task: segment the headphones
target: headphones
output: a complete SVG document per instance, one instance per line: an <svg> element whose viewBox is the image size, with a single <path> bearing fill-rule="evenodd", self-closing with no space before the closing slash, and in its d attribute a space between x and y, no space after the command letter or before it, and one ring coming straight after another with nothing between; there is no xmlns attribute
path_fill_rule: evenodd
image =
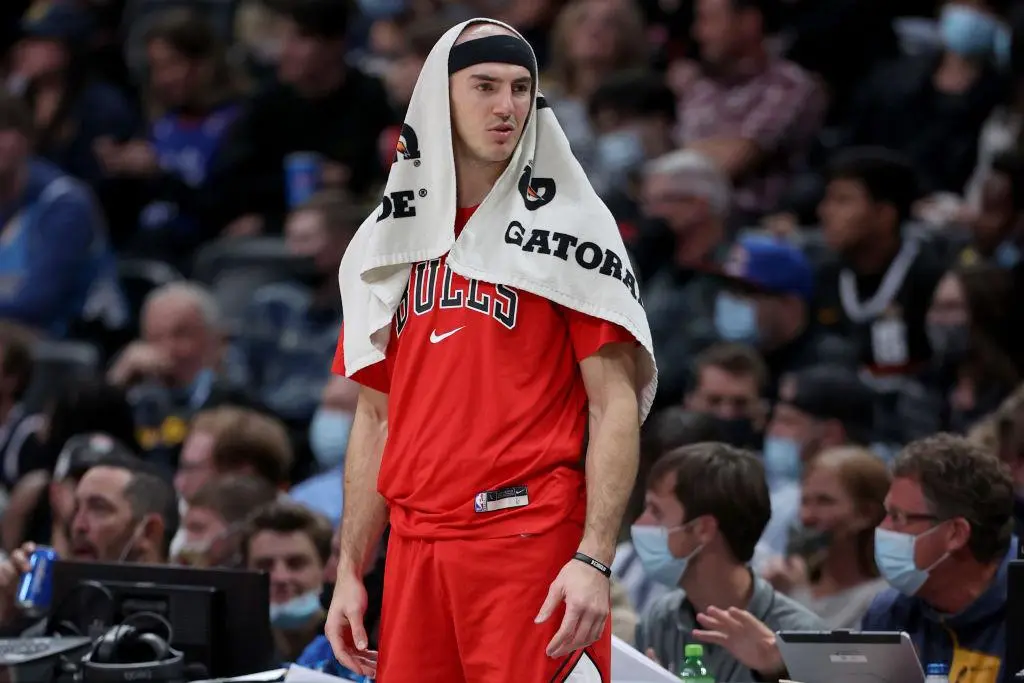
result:
<svg viewBox="0 0 1024 683"><path fill-rule="evenodd" d="M89 653L81 660L81 683L126 683L131 681L152 680L164 683L183 683L188 680L183 653L171 647L173 639L173 630L169 622L161 615L150 612L139 612L130 616L97 639ZM150 630L152 623L161 626L165 634L161 635ZM137 622L149 622L144 628Z"/></svg>

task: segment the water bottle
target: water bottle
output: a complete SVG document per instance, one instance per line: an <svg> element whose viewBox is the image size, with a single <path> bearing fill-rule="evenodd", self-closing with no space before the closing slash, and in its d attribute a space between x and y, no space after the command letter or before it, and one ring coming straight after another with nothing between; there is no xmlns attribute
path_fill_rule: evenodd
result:
<svg viewBox="0 0 1024 683"><path fill-rule="evenodd" d="M702 661L703 653L703 646L699 644L687 644L684 648L684 661L679 674L680 679L694 683L715 683L712 675Z"/></svg>
<svg viewBox="0 0 1024 683"><path fill-rule="evenodd" d="M929 663L926 668L926 674L925 683L949 683L948 675L949 673L949 667L944 663Z"/></svg>

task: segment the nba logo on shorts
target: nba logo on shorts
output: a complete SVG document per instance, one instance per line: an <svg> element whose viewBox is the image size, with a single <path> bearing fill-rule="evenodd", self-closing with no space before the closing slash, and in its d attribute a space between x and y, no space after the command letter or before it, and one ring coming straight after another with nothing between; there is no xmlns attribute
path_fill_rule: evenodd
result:
<svg viewBox="0 0 1024 683"><path fill-rule="evenodd" d="M474 503L475 511L479 513L487 511L487 492L476 494Z"/></svg>

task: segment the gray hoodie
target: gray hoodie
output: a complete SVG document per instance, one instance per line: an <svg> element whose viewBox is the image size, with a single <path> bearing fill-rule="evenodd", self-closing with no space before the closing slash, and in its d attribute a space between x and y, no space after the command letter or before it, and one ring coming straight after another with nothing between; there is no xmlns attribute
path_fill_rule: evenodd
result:
<svg viewBox="0 0 1024 683"><path fill-rule="evenodd" d="M685 591L677 588L653 603L637 628L637 649L643 652L652 647L657 658L669 670L678 672L682 666L684 646L689 643L698 643L704 646L704 662L718 683L749 683L759 678L723 648L702 643L691 636L691 631L699 627L693 607L685 598ZM821 619L800 604L778 592L767 582L755 575L753 592L746 609L773 631L819 631L827 629Z"/></svg>

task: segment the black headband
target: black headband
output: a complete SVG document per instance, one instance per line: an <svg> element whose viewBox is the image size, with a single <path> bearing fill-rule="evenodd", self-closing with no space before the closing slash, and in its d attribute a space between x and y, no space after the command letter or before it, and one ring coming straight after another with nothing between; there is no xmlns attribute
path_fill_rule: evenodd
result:
<svg viewBox="0 0 1024 683"><path fill-rule="evenodd" d="M492 62L504 63L522 66L529 71L536 80L537 68L533 53L528 43L516 36L502 34L488 36L463 42L452 47L449 54L448 65L449 76L465 68L478 64Z"/></svg>

